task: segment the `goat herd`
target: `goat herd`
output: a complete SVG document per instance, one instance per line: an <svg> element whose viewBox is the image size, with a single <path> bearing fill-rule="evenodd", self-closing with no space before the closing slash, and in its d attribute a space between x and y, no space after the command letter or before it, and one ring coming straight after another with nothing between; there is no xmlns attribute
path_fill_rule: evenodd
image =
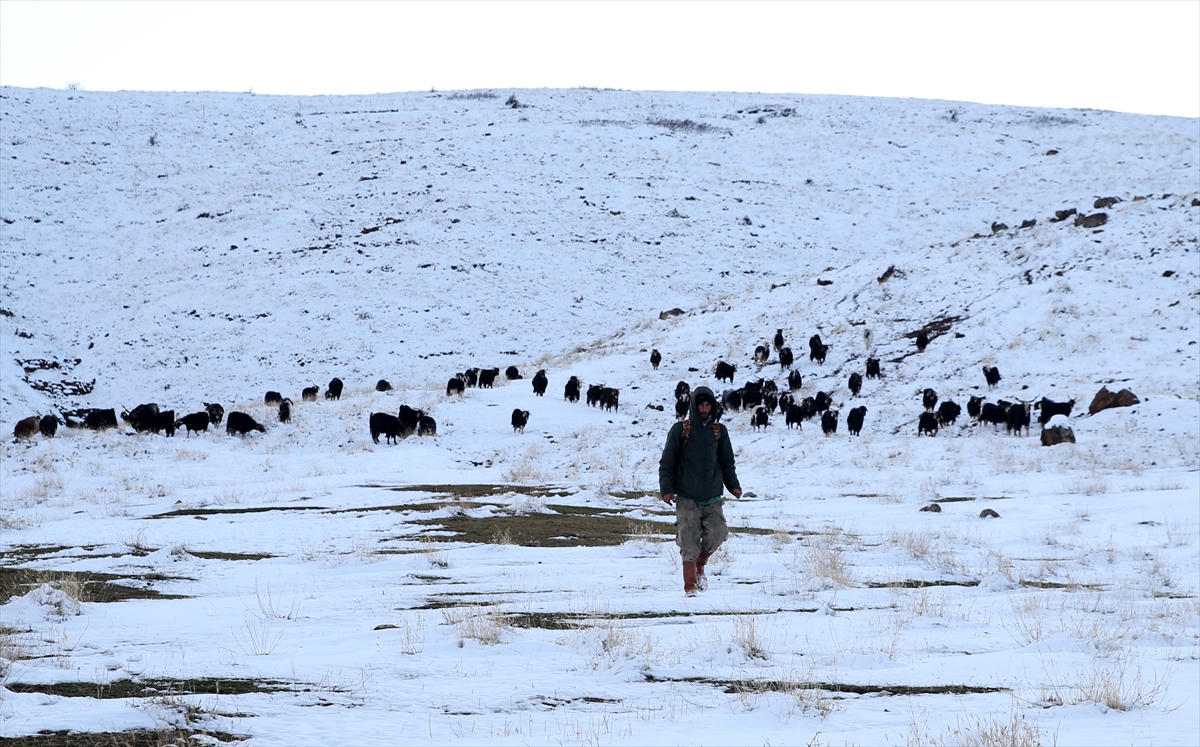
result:
<svg viewBox="0 0 1200 747"><path fill-rule="evenodd" d="M786 392L780 392L776 381L761 378L747 382L737 389L726 389L721 396L720 406L723 411L751 410L751 426L756 430L768 426L772 415L777 412L782 415L788 428L802 428L802 423L819 415L823 433L829 435L836 434L841 412L833 408L831 393L819 391L813 396L801 397L802 377L799 371L792 368L794 356L779 329L772 342L781 369L788 370ZM986 402L982 397L971 396L967 407L968 415L977 422L1005 426L1008 434L1028 433L1032 409L1040 409L1039 422L1045 426L1054 415L1070 415L1075 401L1060 403L1044 398L1036 402ZM917 435L935 436L940 428L955 422L963 409L952 400L943 400L939 406L939 396L932 388L925 388L922 393L923 411L917 419ZM845 419L850 435L860 435L868 409L863 405L851 409ZM810 361L823 365L830 347L816 333L809 339ZM677 418L686 417L690 403L690 386L681 380L675 390ZM719 381L733 382L737 366L721 360L712 371ZM867 357L865 378L878 379L883 377L879 358ZM859 396L865 375L856 371L848 376L848 387L853 397ZM995 387L1002 378L997 366L983 366L983 374L989 388ZM760 368L769 362L771 348L765 343L756 347L753 359ZM930 341L927 331L921 330L913 336L919 352L924 352ZM656 370L662 357L658 349L651 352L651 362ZM870 330L863 332L864 341L869 348L874 340Z"/></svg>
<svg viewBox="0 0 1200 747"><path fill-rule="evenodd" d="M801 397L802 375L793 368L794 356L779 329L772 343L782 370L787 370L787 391L781 392L775 381L762 378L722 392L719 405L722 412L750 410L753 429L767 428L774 413L782 414L788 428L802 428L803 423L819 415L823 433L836 434L840 416L828 391ZM267 429L246 412L232 411L226 419L222 405L205 403L202 410L177 418L174 410L161 410L155 402L122 411L120 418L139 433L150 432L172 436L181 426L191 432L203 432L225 420L227 434L240 436ZM1040 410L1039 422L1044 425L1056 414L1070 415L1075 400L1062 403L1043 398L1038 402L987 402L973 395L967 405L968 415L977 422L1004 425L1008 434L1028 433L1032 409ZM46 439L54 436L59 425L100 430L118 426L116 410L86 408L64 413L62 421L54 415L34 416L19 421L14 430L15 438L29 440L40 432ZM368 417L372 440L378 444L381 434L389 444L414 434L431 437L437 433L436 421L423 411L402 404L397 415L377 411ZM955 422L961 414L961 407L951 400L941 400L933 388L922 391L924 410L918 417L918 435L935 436L939 429ZM446 396L462 396L467 388L493 388L501 374L499 368L471 368L448 379ZM609 412L619 409L620 391L598 383L586 389L586 403ZM291 423L294 404L275 390L266 392L264 404L278 407L278 422ZM680 380L674 391L676 418L687 417L691 395L690 384ZM850 435L860 435L868 409L864 404L850 410L845 420ZM816 333L809 339L810 361L823 365L830 347ZM564 399L577 403L583 395L583 381L572 375L564 386ZM721 359L712 371L717 379L732 384L738 367ZM512 411L511 424L515 433L523 433L529 419L530 411L517 408ZM536 372L531 382L535 396L544 396L550 382L544 369ZM878 379L883 377L879 358L866 358L865 378ZM334 377L323 395L327 400L340 400L344 382ZM853 397L859 397L865 375L855 371L849 375L848 387ZM752 358L760 368L768 363L771 349L766 343L757 347ZM1002 377L995 366L982 367L989 388L997 386ZM315 385L302 389L302 401L317 401L320 391ZM926 331L915 334L917 349L923 352L930 342ZM503 374L509 381L523 379L516 366L509 366ZM663 355L655 348L649 359L657 371ZM383 378L376 383L376 391L385 392L393 388ZM873 335L867 330L863 341L870 347Z"/></svg>
<svg viewBox="0 0 1200 747"><path fill-rule="evenodd" d="M161 433L172 437L179 428L185 428L189 436L194 432L207 432L210 425L219 426L225 421L227 434L243 436L252 431L266 432L266 428L247 413L236 411L226 414L223 406L215 403L203 403L205 409L176 418L175 410L162 410L157 403L145 403L131 409L122 409L120 420L128 424L138 433ZM58 426L65 423L66 427L103 430L119 426L116 409L82 408L65 412L61 419L55 415L33 416L19 421L13 431L17 439L29 440L39 433L50 439L56 434ZM291 423L294 404L276 391L268 391L264 399L265 405L278 407L278 418L281 423ZM344 382L334 377L325 393L326 399L340 400ZM318 386L304 388L301 395L305 401L316 401L319 391ZM382 380L378 386L387 385Z"/></svg>

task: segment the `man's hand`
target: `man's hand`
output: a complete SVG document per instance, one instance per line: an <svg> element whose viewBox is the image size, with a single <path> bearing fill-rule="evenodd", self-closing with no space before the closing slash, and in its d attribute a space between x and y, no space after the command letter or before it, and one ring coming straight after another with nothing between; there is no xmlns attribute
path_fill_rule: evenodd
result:
<svg viewBox="0 0 1200 747"><path fill-rule="evenodd" d="M742 496L743 491L740 489L735 489L731 491L734 497L738 499L740 499Z"/></svg>
<svg viewBox="0 0 1200 747"><path fill-rule="evenodd" d="M675 498L675 494L671 493L662 495L662 500L669 505L673 505Z"/></svg>

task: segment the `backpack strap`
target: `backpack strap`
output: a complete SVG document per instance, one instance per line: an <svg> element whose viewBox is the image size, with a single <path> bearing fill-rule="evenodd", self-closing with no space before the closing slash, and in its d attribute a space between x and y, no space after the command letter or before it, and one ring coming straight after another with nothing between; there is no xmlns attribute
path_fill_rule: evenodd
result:
<svg viewBox="0 0 1200 747"><path fill-rule="evenodd" d="M681 450L685 447L690 437L691 431L691 418L686 418L683 423ZM712 425L715 440L718 442L721 434L719 422L714 421Z"/></svg>

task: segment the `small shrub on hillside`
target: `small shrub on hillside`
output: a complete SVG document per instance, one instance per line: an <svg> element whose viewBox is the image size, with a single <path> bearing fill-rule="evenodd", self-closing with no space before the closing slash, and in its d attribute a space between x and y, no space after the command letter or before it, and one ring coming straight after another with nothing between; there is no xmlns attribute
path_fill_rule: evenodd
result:
<svg viewBox="0 0 1200 747"><path fill-rule="evenodd" d="M499 96L494 92L489 90L487 91L457 92L450 95L447 99L454 100L471 100L494 99Z"/></svg>
<svg viewBox="0 0 1200 747"><path fill-rule="evenodd" d="M498 613L480 606L466 608L446 608L442 610L444 624L453 627L460 640L460 648L463 641L473 639L484 645L494 645L502 642L504 633L509 627L506 620Z"/></svg>
<svg viewBox="0 0 1200 747"><path fill-rule="evenodd" d="M680 131L698 133L716 132L728 134L728 130L688 119L681 120L673 119L658 118L656 119L651 119L647 122L652 125L664 127L674 132Z"/></svg>

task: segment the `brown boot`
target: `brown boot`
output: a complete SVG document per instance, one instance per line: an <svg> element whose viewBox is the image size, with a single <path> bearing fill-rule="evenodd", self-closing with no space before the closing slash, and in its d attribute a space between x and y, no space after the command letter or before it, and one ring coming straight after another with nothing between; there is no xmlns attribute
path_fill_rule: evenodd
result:
<svg viewBox="0 0 1200 747"><path fill-rule="evenodd" d="M705 572L705 566L712 554L703 552L698 557L696 563L696 575L697 589L702 592L707 590L708 586L708 581Z"/></svg>
<svg viewBox="0 0 1200 747"><path fill-rule="evenodd" d="M683 562L683 568L684 586L685 596L692 597L697 596L697 567L695 562Z"/></svg>

